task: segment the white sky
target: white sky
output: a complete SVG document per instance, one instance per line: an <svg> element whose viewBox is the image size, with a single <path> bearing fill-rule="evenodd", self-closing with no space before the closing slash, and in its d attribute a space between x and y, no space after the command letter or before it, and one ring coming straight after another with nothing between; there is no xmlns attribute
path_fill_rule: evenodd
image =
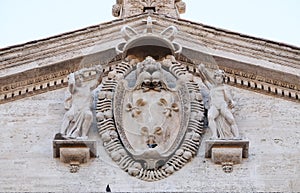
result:
<svg viewBox="0 0 300 193"><path fill-rule="evenodd" d="M98 24L115 19L111 13L111 8L116 0L0 0L0 48L35 40L63 33ZM187 5L186 14L181 15L181 18L201 23L212 26L267 39L282 42L300 47L300 0L183 0Z"/></svg>

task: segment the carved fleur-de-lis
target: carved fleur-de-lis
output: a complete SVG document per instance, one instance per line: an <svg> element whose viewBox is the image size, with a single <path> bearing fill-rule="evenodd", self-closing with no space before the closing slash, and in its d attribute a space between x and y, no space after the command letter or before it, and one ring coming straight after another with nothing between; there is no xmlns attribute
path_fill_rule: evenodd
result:
<svg viewBox="0 0 300 193"><path fill-rule="evenodd" d="M178 105L175 103L173 103L169 105L166 99L162 98L161 98L158 103L159 105L164 107L164 112L162 113L164 113L166 117L170 117L172 116L172 112L178 112L179 110Z"/></svg>
<svg viewBox="0 0 300 193"><path fill-rule="evenodd" d="M146 105L146 101L145 101L142 99L138 99L135 104L134 106L132 103L128 103L126 106L126 110L127 112L131 112L132 117L136 117L140 115L142 111L140 110L140 106L141 107Z"/></svg>

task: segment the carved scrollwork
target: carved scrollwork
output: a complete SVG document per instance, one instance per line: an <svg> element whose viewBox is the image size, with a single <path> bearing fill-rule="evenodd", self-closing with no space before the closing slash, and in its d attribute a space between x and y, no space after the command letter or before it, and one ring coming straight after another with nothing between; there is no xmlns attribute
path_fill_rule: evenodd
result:
<svg viewBox="0 0 300 193"><path fill-rule="evenodd" d="M199 84L194 80L193 75L188 72L186 67L177 61L174 56L181 51L181 46L173 42L177 29L172 26L167 28L159 34L153 34L152 25L155 21L149 16L146 22L146 33L138 34L135 30L128 26L123 27L121 31L126 42L116 45L116 51L122 54L122 61L109 72L99 87L97 107L97 124L99 133L106 150L113 160L125 171L132 176L145 181L154 181L163 179L180 169L196 155L204 132L204 106ZM145 53L140 53L141 48L145 49Z"/></svg>
<svg viewBox="0 0 300 193"><path fill-rule="evenodd" d="M203 118L204 108L200 89L196 82L187 78L189 74L184 67L172 56L168 56L160 61L156 61L151 56L140 62L133 58L127 58L116 66L111 75L109 75L103 79L98 96L97 109L97 123L99 132L104 146L111 157L119 166L130 175L142 180L149 181L154 181L164 179L183 167L187 163L196 155L204 130L204 125ZM115 69L123 69L122 71Z"/></svg>

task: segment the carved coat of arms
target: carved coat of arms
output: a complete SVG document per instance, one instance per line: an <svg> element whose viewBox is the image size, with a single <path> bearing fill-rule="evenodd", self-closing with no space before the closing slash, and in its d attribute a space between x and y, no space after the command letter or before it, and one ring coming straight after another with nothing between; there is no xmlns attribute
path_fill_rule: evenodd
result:
<svg viewBox="0 0 300 193"><path fill-rule="evenodd" d="M225 172L231 172L233 163L240 163L243 157L248 157L249 140L242 140L231 110L234 106L234 102L224 85L224 73L221 69L216 71L212 77L202 64L188 72L188 65L182 64L176 59L181 57L180 53L182 49L180 44L173 42L177 29L173 26L168 27L159 34L155 34L152 25L155 21L149 16L146 21L147 25L144 33L138 33L129 26L124 26L121 31L126 42L121 43L116 46L116 51L122 56L122 60L117 63L111 63L109 74L99 76L103 71L101 66L85 68L70 74L65 104L66 112L64 116L60 133L56 133L53 145L54 149L54 157L59 157L71 166L71 172L78 172L79 164L86 162L90 155L95 157L96 149L96 141L88 141L88 133L93 121L92 105L95 94L92 90L97 86L97 104L96 109L97 127L104 146L110 156L125 172L139 179L147 181L154 181L163 179L180 169L196 155L204 132L204 122L208 121L208 125L212 134L210 140L206 141L206 158L213 157L215 163L222 164ZM204 108L202 92L205 96L206 104L210 104L207 110L207 121L204 115ZM221 152L211 150L214 148L218 150L219 146L224 146ZM209 88L210 92L208 101L206 92L205 87ZM230 151L226 152L225 148L229 147ZM87 82L88 78L94 81ZM230 152L235 147L234 153Z"/></svg>
<svg viewBox="0 0 300 193"><path fill-rule="evenodd" d="M188 72L184 66L175 59L174 54L181 49L179 45L172 42L174 38L174 32L176 28L172 27L158 35L152 34L151 23L151 18L148 18L147 27L148 34L138 34L131 28L126 26L124 35L128 29L135 36L126 36L127 43L118 46L118 51L125 52L134 48L134 43L141 47L146 47L153 48L153 45L143 45L143 42L155 42L154 46L159 47L160 41L163 46L170 48L170 53L161 57L157 57L150 54L148 56L134 55L127 54L125 58L117 65L113 69L103 80L98 94L97 111L97 123L100 135L103 141L104 146L111 157L122 169L131 175L146 181L153 181L163 179L180 169L196 155L199 146L201 142L201 137L204 132L203 127L204 108L199 86L193 79L193 75ZM136 53L137 48L131 53Z"/></svg>

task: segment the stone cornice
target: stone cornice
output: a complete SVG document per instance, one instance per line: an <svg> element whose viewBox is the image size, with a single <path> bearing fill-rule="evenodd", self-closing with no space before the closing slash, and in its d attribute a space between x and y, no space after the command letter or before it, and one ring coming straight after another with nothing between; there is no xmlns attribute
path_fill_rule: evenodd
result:
<svg viewBox="0 0 300 193"><path fill-rule="evenodd" d="M39 69L35 69L7 77L7 79L3 78L0 78L0 104L9 102L31 96L43 93L48 91L62 88L68 86L68 80L67 76L71 73L76 71L82 68L83 63L82 62L83 58L81 57L71 60L62 62L55 65L46 67ZM110 71L112 66L116 65L116 61L121 59L117 56L108 64L102 64L103 68L103 73L106 74ZM88 63L84 63L84 67L88 67L96 65L99 65L99 58L102 55L96 55L99 57L95 57L88 60Z"/></svg>
<svg viewBox="0 0 300 193"><path fill-rule="evenodd" d="M293 84L259 76L253 76L253 74L228 68L224 68L220 67L226 72L227 77L226 82L227 80L227 84L237 87L238 87L250 90L264 94L283 98L294 101L300 102L300 94L298 85Z"/></svg>
<svg viewBox="0 0 300 193"><path fill-rule="evenodd" d="M290 45L254 37L221 29L198 23L192 22L187 20L170 18L170 17L153 14L153 17L158 21L155 25L162 28L169 25L174 25L179 28L180 33L176 38L187 40L215 50L220 50L263 60L292 67L299 68L300 64L300 48ZM98 44L119 39L121 42L120 29L122 25L130 25L133 27L144 25L142 21L147 17L147 14L141 14L136 16L123 19L113 20L113 21L93 26L36 41L29 42L25 44L0 49L0 69L16 66L29 63L33 61L39 62L39 60L57 55L66 54L65 59L69 59L87 54L85 48L90 48ZM67 54L71 52L73 55Z"/></svg>
<svg viewBox="0 0 300 193"><path fill-rule="evenodd" d="M235 54L267 61L274 63L292 67L295 68L300 68L300 48L295 46L290 45L260 38L258 38L239 33L234 32L197 23L186 20L180 19L176 20L172 18L163 17L158 17L154 19L160 21L156 23L162 27L167 26L172 24L178 27L180 33L177 37L177 39L181 39L185 42L194 42L195 44L199 44L207 48Z"/></svg>
<svg viewBox="0 0 300 193"><path fill-rule="evenodd" d="M236 69L231 66L225 66L220 64L218 67L223 70L224 70L226 74L226 78L225 82L229 85L240 88L249 90L267 95L272 95L270 96L282 98L296 102L300 102L300 86L299 82L286 82L272 78L271 76L264 76L256 75L250 72L246 71L242 69ZM191 73L199 74L199 71L197 65L182 61L187 67ZM209 64L207 66L209 68L215 68Z"/></svg>
<svg viewBox="0 0 300 193"><path fill-rule="evenodd" d="M156 31L160 31L167 26L174 25L179 29L179 33L176 38L176 42L180 43L183 47L182 59L193 72L197 71L195 64L203 63L209 65L213 68L218 67L225 70L229 76L228 83L235 86L248 87L256 91L261 91L266 94L275 93L276 95L299 101L300 75L300 48L293 46L253 37L208 26L180 19L176 19L154 14L151 16L157 21L152 28ZM148 14L142 14L136 16L112 21L71 32L55 36L45 39L11 47L0 49L0 103L6 102L35 94L49 90L57 89L65 86L67 74L84 67L100 64L104 66L105 71L110 71L109 67L114 59L118 61L114 48L118 43L123 42L120 31L121 27L125 25L129 25L139 31L143 31L145 23L143 21L147 18Z"/></svg>
<svg viewBox="0 0 300 193"><path fill-rule="evenodd" d="M116 45L115 41L118 42L122 41L120 30L121 26L125 25L129 22L133 23L140 20L146 16L141 15L136 17L116 20L98 25L93 26L79 30L59 35L36 41L29 42L25 44L0 49L0 77L7 76L5 75L20 71L18 67L22 66L21 72L25 68L26 70L44 66L75 58L112 48Z"/></svg>
<svg viewBox="0 0 300 193"><path fill-rule="evenodd" d="M67 86L67 75L70 73L80 69L80 66L82 58L78 58L57 64L59 66L65 66L59 68L53 69L53 67L49 67L41 70L34 70L26 72L29 76L21 77L11 76L5 81L0 79L4 84L1 84L0 91L0 104L16 100L30 96L61 88ZM260 76L247 71L236 69L232 66L228 66L224 65L220 62L219 68L224 70L227 76L226 80L227 84L245 89L249 89L256 92L298 102L300 102L300 89L299 85L292 82L286 82L274 79L269 76ZM186 66L189 72L194 73L199 73L197 66L188 58L181 54L177 59ZM117 56L108 64L103 64L104 73L108 73L121 59ZM90 59L90 63L85 65L86 67L94 65L99 61L95 57L93 63ZM30 76L33 73L40 74L37 76ZM17 81L10 82L14 77ZM208 62L207 67L213 67Z"/></svg>

